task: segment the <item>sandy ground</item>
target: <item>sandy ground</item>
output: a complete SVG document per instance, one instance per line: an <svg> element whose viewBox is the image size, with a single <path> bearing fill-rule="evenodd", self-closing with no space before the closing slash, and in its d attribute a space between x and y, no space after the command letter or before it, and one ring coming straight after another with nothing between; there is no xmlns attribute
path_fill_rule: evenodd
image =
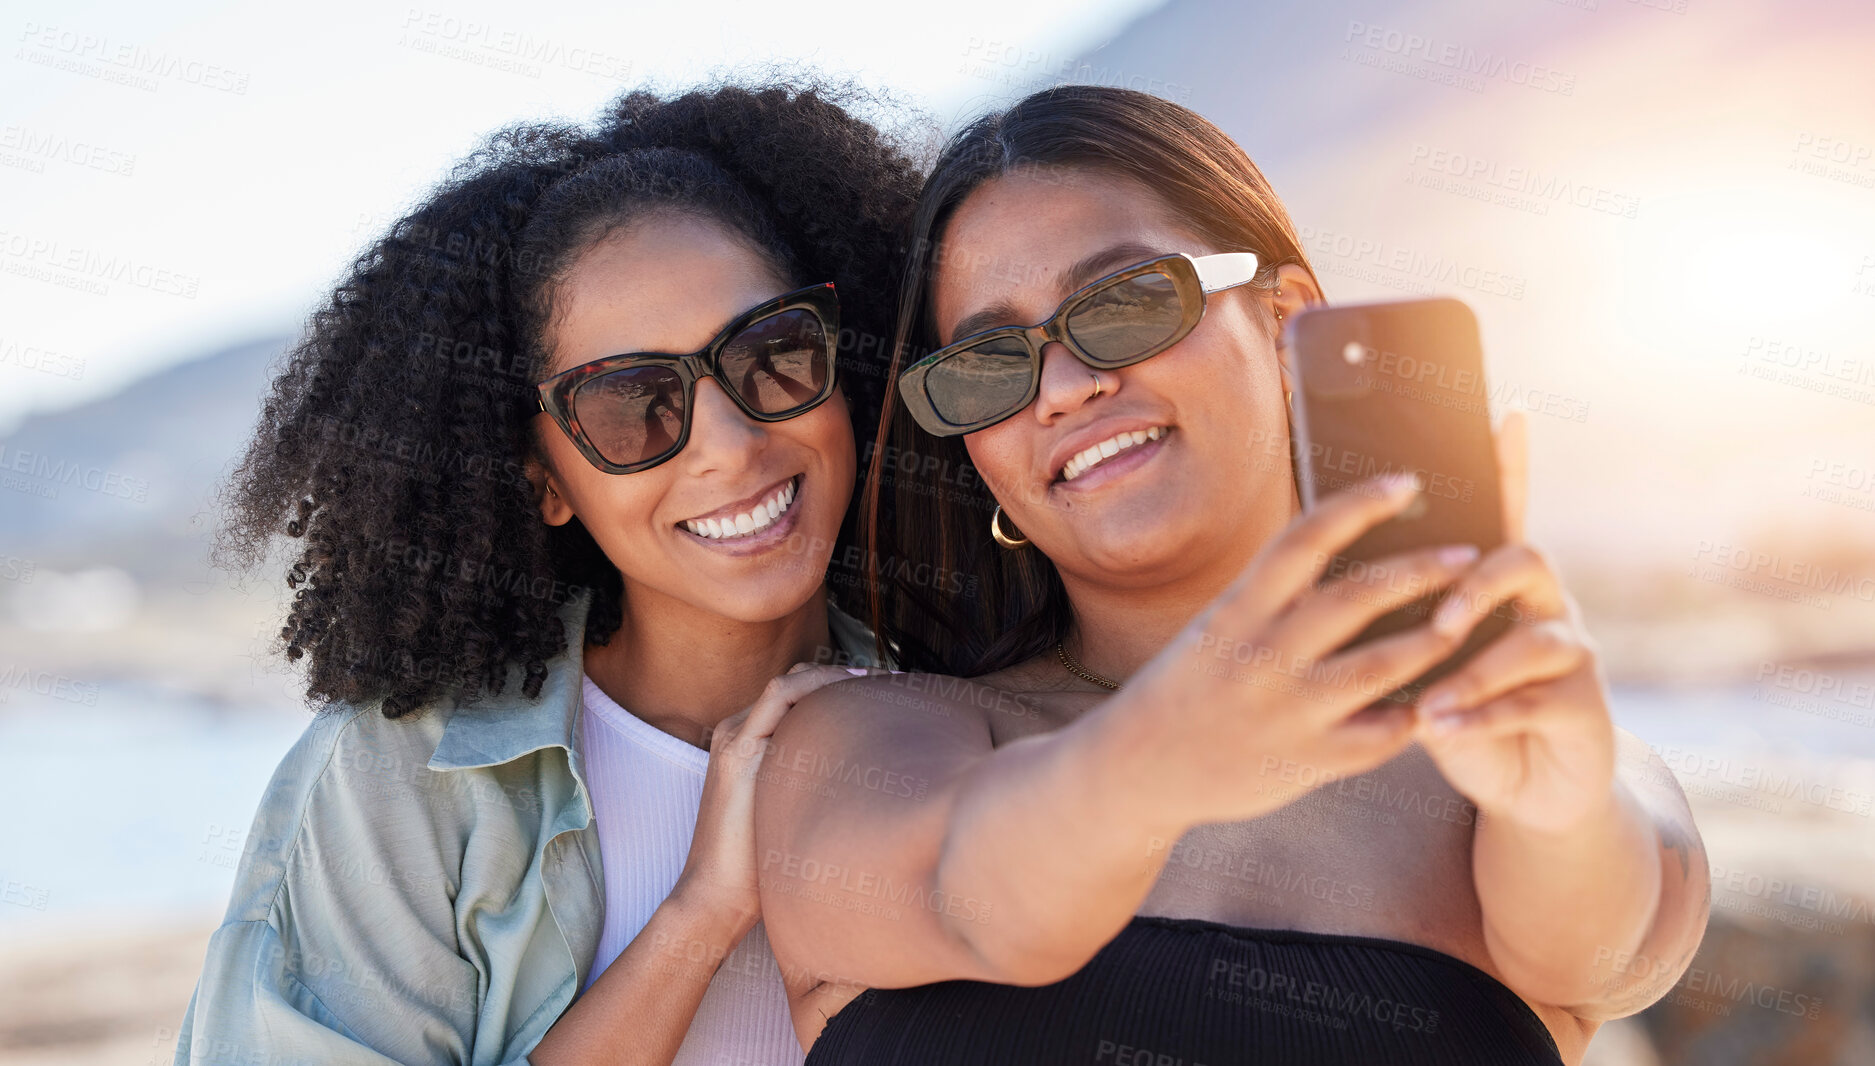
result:
<svg viewBox="0 0 1875 1066"><path fill-rule="evenodd" d="M172 1062L177 1029L197 977L212 925L204 924L167 930L123 930L107 937L91 933L7 945L0 953L0 1065L13 1066L150 1066ZM1660 1066L1638 1021L1622 1021L1599 1032L1584 1066Z"/></svg>
<svg viewBox="0 0 1875 1066"><path fill-rule="evenodd" d="M1793 885L1826 888L1856 905L1834 917L1805 905L1801 893L1774 897L1715 886L1714 919L1694 966L1727 982L1737 977L1816 998L1825 1008L1815 1019L1797 1019L1687 981L1644 1015L1605 1026L1590 1048L1586 1066L1662 1066L1771 1063L1828 1066L1875 1063L1875 937L1875 827L1868 816L1811 807L1774 812L1696 794L1694 805L1714 868L1782 878ZM200 969L215 915L194 918L89 924L58 930L37 923L26 936L17 925L0 925L0 1064L7 1066L147 1066L171 1062L180 1021Z"/></svg>
<svg viewBox="0 0 1875 1066"><path fill-rule="evenodd" d="M106 930L86 926L20 940L0 927L0 1041L0 1062L13 1066L145 1066L172 1061L180 1023L201 967L215 915L186 922L122 926Z"/></svg>

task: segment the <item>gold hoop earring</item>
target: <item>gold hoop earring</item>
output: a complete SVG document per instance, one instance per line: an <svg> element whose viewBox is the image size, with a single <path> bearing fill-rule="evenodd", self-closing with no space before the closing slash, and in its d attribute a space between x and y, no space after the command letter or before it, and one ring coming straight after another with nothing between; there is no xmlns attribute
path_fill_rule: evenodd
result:
<svg viewBox="0 0 1875 1066"><path fill-rule="evenodd" d="M1012 537L1005 533L1001 527L1002 508L998 503L993 512L990 527L991 534L996 543L1007 549L1019 549L1028 545L1030 541L1025 537L1021 536L1019 531L1017 537Z"/></svg>

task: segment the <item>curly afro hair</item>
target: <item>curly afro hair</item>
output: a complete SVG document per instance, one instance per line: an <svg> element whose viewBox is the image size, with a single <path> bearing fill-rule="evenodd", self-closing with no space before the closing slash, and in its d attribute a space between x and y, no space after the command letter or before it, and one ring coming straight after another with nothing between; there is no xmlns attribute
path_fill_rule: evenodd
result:
<svg viewBox="0 0 1875 1066"><path fill-rule="evenodd" d="M359 258L284 357L250 443L221 491L226 513L217 552L224 565L251 568L285 535L303 544L285 576L294 593L279 639L288 660L305 659L308 700L362 706L379 699L385 717L399 718L444 697L467 701L502 691L517 668L525 695L538 696L548 660L568 647L557 609L570 595L592 592L585 640L605 644L623 621L621 576L578 519L556 528L543 523L526 466L537 451L535 386L548 366L543 335L559 274L604 234L647 210L674 209L714 220L745 237L797 286L832 280L840 292L842 325L837 357L858 441L871 440L882 405L904 236L921 179L910 137L881 131L856 112L890 113L877 98L856 88L783 81L756 86L717 86L672 96L637 90L621 96L594 125L526 124L499 130ZM863 611L859 581L831 582L837 603L854 614ZM840 546L858 544L858 518L849 512Z"/></svg>

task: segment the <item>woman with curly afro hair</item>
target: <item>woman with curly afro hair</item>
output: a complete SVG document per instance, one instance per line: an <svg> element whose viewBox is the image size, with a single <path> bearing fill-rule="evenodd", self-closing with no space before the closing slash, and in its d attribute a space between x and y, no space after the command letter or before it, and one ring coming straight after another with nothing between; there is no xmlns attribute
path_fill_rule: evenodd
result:
<svg viewBox="0 0 1875 1066"><path fill-rule="evenodd" d="M751 803L765 740L788 707L815 688L880 665L858 613L855 440L871 440L882 398L902 239L920 180L908 141L856 116L878 102L856 90L786 83L621 97L595 125L529 124L500 131L358 259L284 361L248 449L225 489L224 557L250 567L285 543L292 599L280 640L322 710L282 763L265 794L179 1040L176 1062L464 1063L801 1061L778 970L759 922Z"/></svg>

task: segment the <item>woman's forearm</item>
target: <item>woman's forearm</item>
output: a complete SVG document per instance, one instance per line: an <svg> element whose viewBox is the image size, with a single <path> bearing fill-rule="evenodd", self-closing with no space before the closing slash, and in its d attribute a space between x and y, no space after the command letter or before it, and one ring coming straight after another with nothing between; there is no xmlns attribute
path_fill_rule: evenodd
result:
<svg viewBox="0 0 1875 1066"><path fill-rule="evenodd" d="M1169 813L1159 788L1166 780L1123 702L1115 699L1094 708L1068 728L1007 744L979 762L959 785L934 879L946 905L946 925L1003 983L1047 984L1072 974L1126 925L1154 884L1173 842L1188 827Z"/></svg>
<svg viewBox="0 0 1875 1066"><path fill-rule="evenodd" d="M1528 998L1569 1008L1598 1001L1610 992L1608 959L1631 956L1646 940L1660 906L1662 883L1659 836L1650 813L1619 779L1609 786L1607 801L1566 831L1539 830L1481 812L1474 843L1473 870L1488 949L1509 985Z"/></svg>
<svg viewBox="0 0 1875 1066"><path fill-rule="evenodd" d="M562 1015L528 1058L536 1066L594 1063L667 1066L673 1061L713 976L727 953L741 941L753 924L749 916L689 901L674 893L659 906L645 926L582 996Z"/></svg>

